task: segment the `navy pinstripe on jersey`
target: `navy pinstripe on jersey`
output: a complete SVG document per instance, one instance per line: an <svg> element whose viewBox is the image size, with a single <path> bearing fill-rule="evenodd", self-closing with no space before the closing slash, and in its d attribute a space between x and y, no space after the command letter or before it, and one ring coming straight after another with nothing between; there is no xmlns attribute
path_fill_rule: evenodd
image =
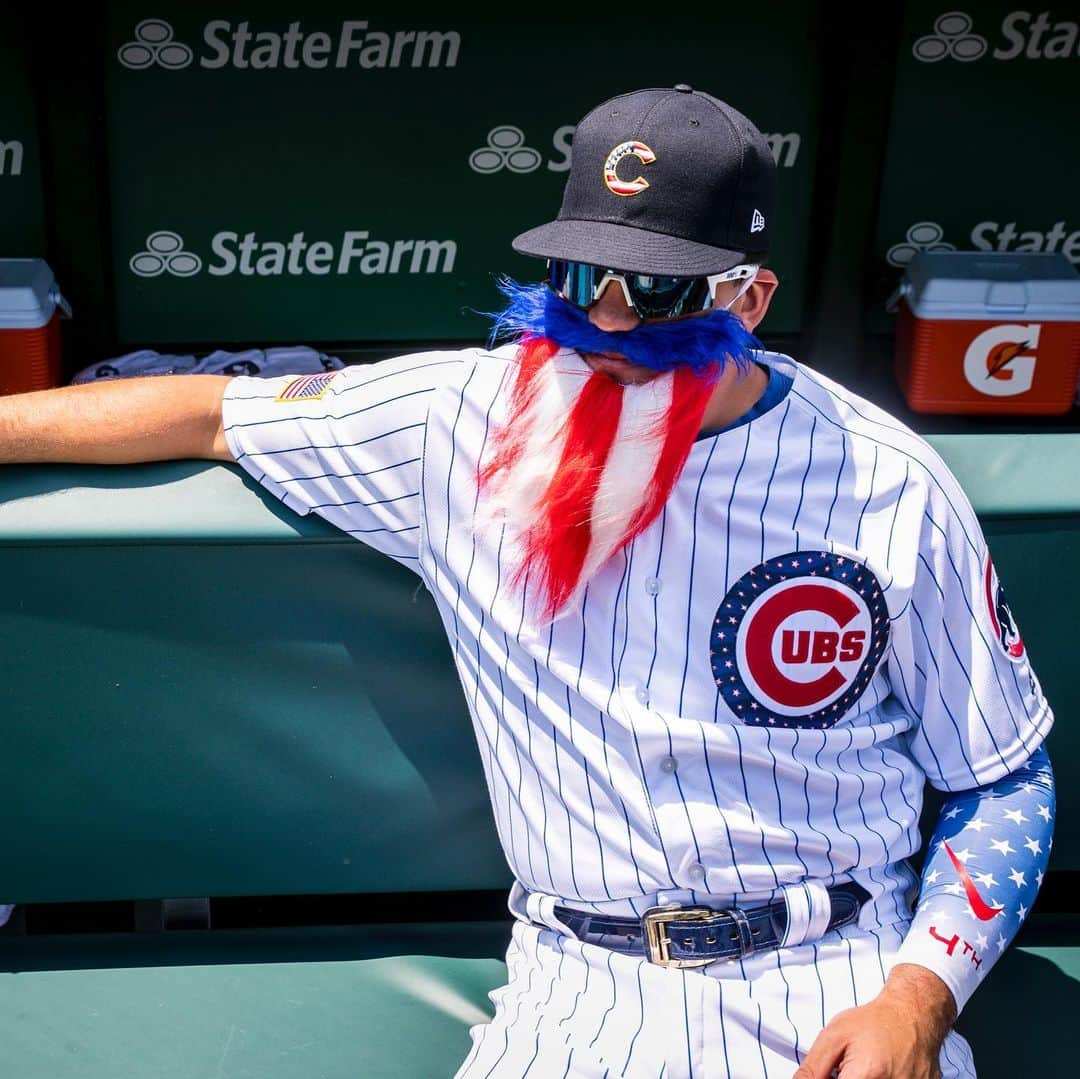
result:
<svg viewBox="0 0 1080 1079"><path fill-rule="evenodd" d="M939 788L958 789L993 782L1023 762L1043 738L1053 719L1026 662L1008 656L981 605L987 552L976 518L954 479L926 444L887 414L784 356L762 357L795 379L784 401L752 422L697 441L661 516L592 578L578 608L549 625L532 622L500 559L500 535L475 528L479 455L500 417L513 349L420 354L337 374L322 401L276 402L282 381L237 378L228 387L223 410L230 449L248 471L300 513L313 511L417 570L436 598L472 714L500 837L513 871L526 888L580 906L629 915L665 899L754 902L804 878L859 880L875 897L862 915L865 926L903 921L912 874L902 861L916 849L924 773ZM851 655L866 656L860 628L882 602L888 624L881 664L842 663L843 633L821 628L823 613L795 613L774 663L759 650L740 675L787 720L774 726L742 722L716 685L710 643L714 619L733 586L753 569L792 552L866 568L880 590L844 608ZM794 701L814 694L795 688L800 663L835 687L838 715L824 730L801 726ZM747 619L778 626L781 611L772 592ZM814 582L805 596L833 601Z"/></svg>

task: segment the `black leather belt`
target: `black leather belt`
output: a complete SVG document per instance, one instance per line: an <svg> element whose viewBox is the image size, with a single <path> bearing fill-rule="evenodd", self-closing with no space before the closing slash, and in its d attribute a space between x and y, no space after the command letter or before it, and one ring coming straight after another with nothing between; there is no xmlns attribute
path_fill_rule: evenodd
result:
<svg viewBox="0 0 1080 1079"><path fill-rule="evenodd" d="M787 905L782 899L751 909L733 908L721 910L706 907L670 905L651 908L638 919L608 916L556 906L553 912L579 939L628 954L645 956L655 964L677 967L701 967L718 960L743 958L754 953L778 947L785 934L787 923ZM855 921L869 893L856 883L847 883L827 888L832 908L826 932L848 925Z"/></svg>

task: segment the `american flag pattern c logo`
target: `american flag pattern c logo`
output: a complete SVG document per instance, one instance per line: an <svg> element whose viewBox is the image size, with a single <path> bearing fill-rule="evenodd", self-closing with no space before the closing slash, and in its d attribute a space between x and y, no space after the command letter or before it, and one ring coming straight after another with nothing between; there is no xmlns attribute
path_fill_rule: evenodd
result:
<svg viewBox="0 0 1080 1079"><path fill-rule="evenodd" d="M622 158L629 156L637 158L643 165L652 164L656 159L654 152L647 145L635 140L622 143L612 149L604 163L604 183L612 193L625 197L636 195L651 185L641 175L630 181L621 180L616 172Z"/></svg>

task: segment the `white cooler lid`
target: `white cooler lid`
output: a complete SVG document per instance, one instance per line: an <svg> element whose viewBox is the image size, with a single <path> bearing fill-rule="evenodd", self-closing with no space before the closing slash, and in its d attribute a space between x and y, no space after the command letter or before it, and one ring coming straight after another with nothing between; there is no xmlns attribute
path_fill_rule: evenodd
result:
<svg viewBox="0 0 1080 1079"><path fill-rule="evenodd" d="M0 259L0 329L35 329L45 325L50 321L57 306L70 316L70 309L60 293L51 270L44 259Z"/></svg>
<svg viewBox="0 0 1080 1079"><path fill-rule="evenodd" d="M1080 321L1080 273L1062 253L968 252L920 252L908 263L899 291L915 316L921 319L953 320L968 319L986 320L1024 318L1048 321Z"/></svg>

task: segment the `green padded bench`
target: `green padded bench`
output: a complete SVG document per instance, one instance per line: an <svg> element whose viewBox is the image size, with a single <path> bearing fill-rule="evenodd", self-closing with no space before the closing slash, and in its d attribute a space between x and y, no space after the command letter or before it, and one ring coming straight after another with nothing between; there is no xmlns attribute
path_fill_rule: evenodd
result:
<svg viewBox="0 0 1080 1079"><path fill-rule="evenodd" d="M6 951L3 969L21 968L21 972L0 975L0 1074L21 1079L341 1079L408 1079L449 1075L469 1050L468 1027L490 1016L487 993L506 979L502 959L473 956L506 944L488 925L428 928L405 926L307 931L176 933L180 941L126 950L113 941L88 951L88 942ZM76 948L82 961L100 964L83 969L27 970L26 964L70 963ZM450 957L431 954L449 943L458 954ZM389 942L407 954L382 957Z"/></svg>
<svg viewBox="0 0 1080 1079"><path fill-rule="evenodd" d="M470 1047L466 1028L491 1013L486 993L504 981L502 961L408 955L399 958L254 964L250 962L26 973L0 979L0 1041L18 1079L302 1079L411 1079L451 1075ZM974 1044L981 1079L1073 1075L1074 1063L1066 1048L1068 1020L1080 1002L1080 957L1076 948L1012 948L994 970L994 979L972 1001L960 1027ZM336 944L344 952L348 942L340 936Z"/></svg>
<svg viewBox="0 0 1080 1079"><path fill-rule="evenodd" d="M0 471L0 549L6 569L0 619L5 658L4 752L0 756L0 900L21 904L14 922L0 932L0 1075L29 1079L153 1077L295 1079L450 1075L469 1050L468 1028L491 1013L487 993L503 981L507 921L470 917L446 897L504 891L510 880L496 841L478 755L436 612L414 576L316 519L294 517L235 468L186 462L128 468L11 468ZM1015 613L1060 721L1050 743L1059 778L1059 827L1047 887L1079 868L1071 706L1080 699L1080 675L1066 648L1080 596L1075 575L1045 572L1080 556L1080 434L964 435L934 437L980 512ZM1034 917L961 1020L985 1079L1026 1074L1036 1046L1041 1074L1065 1074L1068 1023L1080 1004L1079 903L1068 911ZM369 924L60 934L23 932L20 913L46 904L260 896L386 896L410 896L394 917L350 919Z"/></svg>

